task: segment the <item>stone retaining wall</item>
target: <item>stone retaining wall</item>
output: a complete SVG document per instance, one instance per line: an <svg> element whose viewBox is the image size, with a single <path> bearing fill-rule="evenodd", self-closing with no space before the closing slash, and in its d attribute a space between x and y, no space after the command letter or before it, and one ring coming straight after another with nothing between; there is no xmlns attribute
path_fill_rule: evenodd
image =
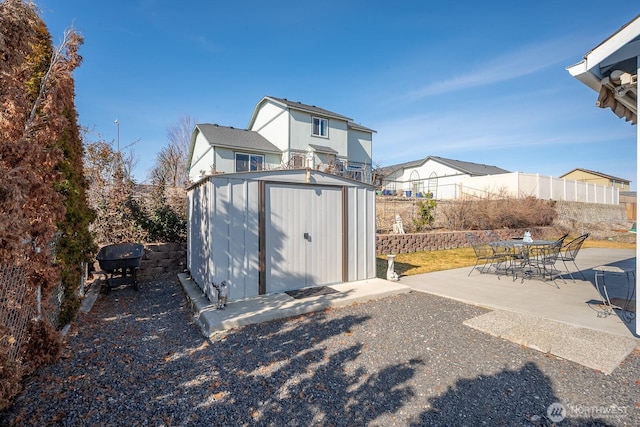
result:
<svg viewBox="0 0 640 427"><path fill-rule="evenodd" d="M585 203L567 202L563 202L557 201L555 207L558 216L555 222L573 229L577 228L579 224L588 223L627 221L626 205L609 205Z"/></svg>
<svg viewBox="0 0 640 427"><path fill-rule="evenodd" d="M186 243L146 243L145 249L138 274L138 281L142 282L152 280L156 278L171 274L176 274L182 272L186 267Z"/></svg>
<svg viewBox="0 0 640 427"><path fill-rule="evenodd" d="M422 251L428 251L450 249L469 246L466 237L466 233L471 233L485 239L486 231L450 231L426 233L390 234L377 234L376 239L376 255L391 254L410 253ZM562 235L562 231L552 227L542 227L529 230L534 238L540 239L545 238L556 238ZM498 235L500 239L509 239L523 235L525 230L492 230Z"/></svg>
<svg viewBox="0 0 640 427"><path fill-rule="evenodd" d="M625 204L613 205L560 201L555 201L555 208L558 216L554 224L572 229L580 229L583 224L606 223L628 221ZM395 215L400 215L406 231L413 230L413 221L417 217L419 209L415 204L426 199L389 196L376 196L376 220L378 232L383 233L390 232L395 221ZM435 228L447 228L448 224L443 212L451 205L455 205L456 200L437 200L437 206L432 213L435 219L433 224Z"/></svg>

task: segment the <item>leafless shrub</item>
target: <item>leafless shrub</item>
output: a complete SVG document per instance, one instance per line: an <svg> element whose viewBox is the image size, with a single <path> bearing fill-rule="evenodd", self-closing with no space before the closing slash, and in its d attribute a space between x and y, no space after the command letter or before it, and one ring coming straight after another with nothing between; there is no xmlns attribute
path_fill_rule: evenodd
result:
<svg viewBox="0 0 640 427"><path fill-rule="evenodd" d="M450 203L441 212L444 217L449 229L458 230L479 230L507 228L512 229L551 225L557 215L553 201L542 200L532 197L518 198L508 197L506 198L491 198L471 200L470 199L457 201Z"/></svg>

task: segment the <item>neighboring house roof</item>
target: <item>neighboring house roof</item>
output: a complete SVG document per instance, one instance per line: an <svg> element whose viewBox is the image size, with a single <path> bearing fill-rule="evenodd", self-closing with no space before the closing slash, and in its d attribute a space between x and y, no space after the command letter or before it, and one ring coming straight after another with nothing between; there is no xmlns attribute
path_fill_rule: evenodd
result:
<svg viewBox="0 0 640 427"><path fill-rule="evenodd" d="M394 165L387 166L379 168L379 174L383 176L388 176L398 171L406 169L413 168L417 167L423 164L427 161L428 157L423 159L411 161Z"/></svg>
<svg viewBox="0 0 640 427"><path fill-rule="evenodd" d="M197 124L195 129L199 130L209 143L210 145L215 146L259 152L281 153L281 150L257 132L244 129L239 129L231 127L220 126L216 124Z"/></svg>
<svg viewBox="0 0 640 427"><path fill-rule="evenodd" d="M510 173L510 171L500 168L496 166L476 163L456 160L433 156L430 156L430 158L443 164L449 166L462 172L467 173L472 176L494 175L499 174Z"/></svg>
<svg viewBox="0 0 640 427"><path fill-rule="evenodd" d="M436 156L429 156L423 159L407 162L386 167L380 168L381 175L387 176L399 170L408 169L418 167L430 160L432 160L457 170L463 173L473 176L495 175L498 174L510 173L510 171L495 166L444 158Z"/></svg>
<svg viewBox="0 0 640 427"><path fill-rule="evenodd" d="M637 120L637 58L640 54L640 15L638 15L597 46L585 54L582 61L566 68L569 73L599 94L595 105L602 108L610 108L618 116L636 124Z"/></svg>
<svg viewBox="0 0 640 427"><path fill-rule="evenodd" d="M576 168L560 176L559 178L563 178L568 175L574 172L579 171L600 177L614 181L618 181L626 183L630 183L630 181L626 179L613 176L599 172L586 169L582 168Z"/></svg>

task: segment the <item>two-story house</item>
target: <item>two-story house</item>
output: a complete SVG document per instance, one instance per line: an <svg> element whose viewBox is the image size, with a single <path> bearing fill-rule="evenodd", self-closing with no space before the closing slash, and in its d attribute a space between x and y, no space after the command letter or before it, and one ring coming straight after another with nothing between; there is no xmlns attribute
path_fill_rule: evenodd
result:
<svg viewBox="0 0 640 427"><path fill-rule="evenodd" d="M246 130L212 124L197 124L192 135L188 161L190 179L195 182L205 176L217 173L245 172L259 170L310 168L369 183L371 182L372 160L372 136L375 131L354 122L351 118L314 106L279 98L266 96L256 105Z"/></svg>

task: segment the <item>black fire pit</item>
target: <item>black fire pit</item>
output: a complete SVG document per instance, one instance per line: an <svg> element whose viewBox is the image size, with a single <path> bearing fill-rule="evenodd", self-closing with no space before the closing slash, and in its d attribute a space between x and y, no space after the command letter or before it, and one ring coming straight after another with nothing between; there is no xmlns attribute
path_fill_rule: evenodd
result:
<svg viewBox="0 0 640 427"><path fill-rule="evenodd" d="M144 246L136 243L122 243L105 246L101 248L96 258L100 266L106 277L106 281L103 287L106 293L109 293L112 287L117 287L126 284L131 284L137 292L138 289L137 273L144 251Z"/></svg>

